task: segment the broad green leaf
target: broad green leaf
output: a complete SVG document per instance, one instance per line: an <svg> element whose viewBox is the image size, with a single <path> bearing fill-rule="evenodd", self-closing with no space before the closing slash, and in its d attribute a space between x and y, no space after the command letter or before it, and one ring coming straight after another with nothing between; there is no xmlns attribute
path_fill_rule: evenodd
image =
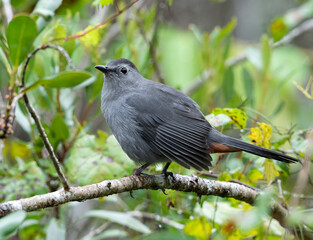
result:
<svg viewBox="0 0 313 240"><path fill-rule="evenodd" d="M236 18L232 18L230 22L225 26L223 28L217 27L215 27L213 31L212 31L210 35L210 39L212 46L213 47L217 47L219 43L229 35L233 30L236 26L237 22Z"/></svg>
<svg viewBox="0 0 313 240"><path fill-rule="evenodd" d="M48 190L45 184L45 178L42 171L35 162L36 161L31 161L26 163L22 160L20 158L16 158L17 163L16 166L12 166L6 171L2 175L0 171L0 201L9 201L32 196L45 193ZM50 161L49 159L45 161Z"/></svg>
<svg viewBox="0 0 313 240"><path fill-rule="evenodd" d="M247 177L252 183L256 183L258 180L263 178L263 176L260 170L256 169L253 169L249 171Z"/></svg>
<svg viewBox="0 0 313 240"><path fill-rule="evenodd" d="M62 4L62 0L39 0L36 5L32 13L33 14L37 14L47 18L49 17L53 17L54 15L54 11Z"/></svg>
<svg viewBox="0 0 313 240"><path fill-rule="evenodd" d="M189 220L185 226L184 231L187 234L195 237L198 239L209 239L209 235L211 234L212 228L211 224L203 217L200 218L191 220Z"/></svg>
<svg viewBox="0 0 313 240"><path fill-rule="evenodd" d="M30 86L26 88L23 92L26 92L35 88L39 86L40 85L45 87L54 88L68 88L76 86L80 84L90 78L91 78L92 75L86 72L82 71L66 71L51 76L45 77L40 79Z"/></svg>
<svg viewBox="0 0 313 240"><path fill-rule="evenodd" d="M272 159L266 159L263 165L264 167L264 173L263 175L267 182L269 185L278 175L279 177L279 174L277 170L276 169L275 164L274 164Z"/></svg>
<svg viewBox="0 0 313 240"><path fill-rule="evenodd" d="M27 54L31 52L32 44L37 35L37 29L35 21L30 17L23 15L21 15L16 17L9 23L6 34L10 52L10 57L12 64L16 67L26 58Z"/></svg>
<svg viewBox="0 0 313 240"><path fill-rule="evenodd" d="M69 137L69 131L68 127L65 122L64 118L60 114L56 114L54 118L52 119L51 126L52 132L56 141L60 141L65 140Z"/></svg>
<svg viewBox="0 0 313 240"><path fill-rule="evenodd" d="M12 213L0 219L0 239L5 239L11 236L12 236L22 223L24 220L26 216L26 212L22 211L19 211Z"/></svg>
<svg viewBox="0 0 313 240"><path fill-rule="evenodd" d="M222 88L223 90L223 94L226 101L227 102L228 102L232 99L234 92L234 74L232 68L227 68L224 75L223 80Z"/></svg>
<svg viewBox="0 0 313 240"><path fill-rule="evenodd" d="M244 129L246 125L247 118L246 114L242 110L234 108L233 109L227 108L222 109L220 108L216 108L211 112L216 115L223 114L225 114L230 117L236 126L241 129Z"/></svg>
<svg viewBox="0 0 313 240"><path fill-rule="evenodd" d="M151 233L151 230L145 225L138 220L126 213L113 211L103 210L90 210L83 216L88 217L95 217L105 219L110 221L127 227L131 229L142 233L147 234Z"/></svg>
<svg viewBox="0 0 313 240"><path fill-rule="evenodd" d="M69 156L65 163L65 168L66 166L68 176L72 182L78 182L80 185L84 185L99 182L108 179L113 179L125 176L130 176L135 167L135 164L122 150L114 136L110 136L106 140L104 135L102 135L98 138L92 135L85 135L77 140L72 148Z"/></svg>
<svg viewBox="0 0 313 240"><path fill-rule="evenodd" d="M251 104L252 106L254 103L255 96L254 87L254 83L251 75L246 67L243 67L242 72L242 78L245 91L246 96Z"/></svg>

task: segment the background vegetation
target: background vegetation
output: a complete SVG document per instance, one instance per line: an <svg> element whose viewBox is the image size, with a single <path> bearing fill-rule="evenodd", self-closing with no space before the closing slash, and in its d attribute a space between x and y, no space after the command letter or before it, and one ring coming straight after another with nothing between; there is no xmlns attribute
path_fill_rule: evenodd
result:
<svg viewBox="0 0 313 240"><path fill-rule="evenodd" d="M312 186L313 168L309 166L312 159L308 143L313 141L307 131L313 125L312 38L305 37L313 27L313 1L279 1L261 4L262 1L253 1L257 7L248 9L248 16L242 12L250 3L236 4L231 1L158 1L121 1L106 0L84 1L41 0L37 1L3 0L1 4L0 33L0 65L1 105L0 202L4 202L54 191L62 187L34 121L29 114L25 104L28 100L37 113L50 142L71 184L84 185L130 175L136 166L122 151L106 126L99 107L103 76L93 68L98 64L105 64L115 58L127 58L134 62L144 77L162 82L186 92L198 103L210 122L222 132L305 160L302 170L300 164L289 165L244 153L213 155L214 165L210 173L184 169L176 164L171 164L170 171L226 181L240 181L263 191L264 195L255 207L239 201L212 196L203 196L199 202L196 194L168 191L166 196L160 191L134 191L135 200L126 193L80 203L75 202L51 209L27 213L17 212L0 219L0 238L25 239L231 239L306 239L313 231L313 190ZM270 199L277 199L291 211L289 220L294 229L288 232L268 216ZM266 15L264 9L273 5L282 6L283 10ZM269 21L248 28L249 32L245 31L246 26L255 24L258 17ZM163 166L157 165L149 169L150 174L159 173ZM25 92L29 98L19 100ZM235 14L236 7L242 8Z"/></svg>

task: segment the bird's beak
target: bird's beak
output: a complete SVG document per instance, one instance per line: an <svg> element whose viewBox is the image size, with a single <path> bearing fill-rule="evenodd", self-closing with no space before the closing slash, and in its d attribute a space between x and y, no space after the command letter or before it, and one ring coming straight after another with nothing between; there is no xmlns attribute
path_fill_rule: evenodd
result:
<svg viewBox="0 0 313 240"><path fill-rule="evenodd" d="M102 65L96 65L95 68L104 73L106 73L111 70L109 67Z"/></svg>

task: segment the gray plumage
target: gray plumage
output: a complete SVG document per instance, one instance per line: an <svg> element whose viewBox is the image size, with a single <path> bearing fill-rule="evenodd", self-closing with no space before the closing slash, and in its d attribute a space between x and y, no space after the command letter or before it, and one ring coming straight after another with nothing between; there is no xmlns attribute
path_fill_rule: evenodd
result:
<svg viewBox="0 0 313 240"><path fill-rule="evenodd" d="M101 109L106 119L109 126L123 149L131 159L146 166L159 162L175 162L187 168L193 167L198 170L207 169L211 164L211 158L209 153L220 152L231 152L243 150L253 154L286 162L297 162L299 160L280 153L249 144L240 140L223 135L216 130L208 123L199 109L199 106L189 97L180 91L166 85L155 82L144 78L139 72L134 64L126 59L117 59L112 61L105 66L101 65L95 67L104 73L104 82L102 90L101 103ZM138 174L144 169L141 169Z"/></svg>

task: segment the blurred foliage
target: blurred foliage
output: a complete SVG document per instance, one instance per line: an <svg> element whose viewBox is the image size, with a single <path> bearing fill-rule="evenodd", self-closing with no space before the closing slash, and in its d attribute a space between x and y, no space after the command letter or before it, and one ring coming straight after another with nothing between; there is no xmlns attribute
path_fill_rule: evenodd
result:
<svg viewBox="0 0 313 240"><path fill-rule="evenodd" d="M23 92L27 92L31 103L39 114L49 139L71 183L78 186L130 175L136 166L122 150L105 125L100 110L100 95L103 79L102 75L93 68L98 64L104 64L113 59L123 57L132 60L144 76L150 79L158 79L153 62L158 64L166 84L184 91L189 90L202 75L202 86L191 93L191 97L198 102L208 121L220 131L266 148L282 151L300 158L304 157L308 144L308 130L312 125L313 106L312 102L313 86L311 74L312 63L306 51L294 45L282 46L273 50L272 43L282 38L302 21L313 16L313 1L308 0L283 16L278 16L269 27L271 37L263 34L258 47L241 43L232 37L237 24L236 18L231 19L225 26L216 26L210 33L191 23L188 29L181 29L165 21L160 13L165 3L170 8L174 6L173 2L144 1L131 7L128 11L117 16L115 20L100 24L118 9L112 0L96 0L92 2L85 0L72 1L52 0L29 1L11 0L14 17L8 24L4 14L0 19L0 83L2 96L6 97L9 88L19 91L15 82L21 80L26 57L37 48L48 44L58 44L66 50L76 69L71 69L66 58L59 51L49 48L39 51L31 58L26 72ZM293 239L295 233L288 232L267 215L271 199L279 200L288 207L301 164L289 165L245 153L214 155L212 172L218 175L218 180L227 181L234 179L264 190L255 207L243 202L211 196L202 196L201 200L193 194L167 190L167 196L160 191L134 191L135 200L125 193L80 203L72 203L55 208L29 213L17 212L0 219L0 239L6 239L13 235L15 239L207 239ZM33 121L20 100L15 112L16 119L14 127L19 129L16 134L0 142L4 146L0 160L0 202L28 197L56 190L61 187L56 173ZM313 190L311 180L288 221L301 231L296 234L305 240L306 233L313 230L312 208ZM192 169L185 169L177 164L171 164L170 172L207 176ZM229 64L241 51L245 53L247 60ZM149 174L159 173L163 166L157 165L149 168ZM129 2L117 1L120 11ZM202 73L209 69L211 74L208 78ZM138 211L141 216L131 215ZM309 176L313 177L312 167Z"/></svg>

